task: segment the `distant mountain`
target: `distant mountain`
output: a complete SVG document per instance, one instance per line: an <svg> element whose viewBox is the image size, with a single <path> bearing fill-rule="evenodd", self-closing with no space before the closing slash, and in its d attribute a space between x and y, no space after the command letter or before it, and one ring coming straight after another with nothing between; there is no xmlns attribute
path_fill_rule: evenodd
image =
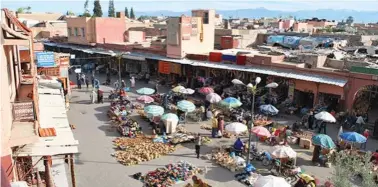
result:
<svg viewBox="0 0 378 187"><path fill-rule="evenodd" d="M228 17L237 18L250 18L273 17L278 17L283 16L281 17L293 16L299 19L306 19L310 18L315 17L322 19L334 20L338 21L345 20L348 16L352 16L356 22L362 22L367 23L371 22L375 23L378 22L378 11L364 11L344 10L324 9L312 10L288 11L270 10L263 8L258 8L254 9L249 9L227 10L216 10L216 12L220 14L225 18L230 18ZM165 10L160 11L142 12L136 12L137 16L143 15L154 16L162 16L160 15L169 16L179 16L183 14L190 15L192 11L178 12L171 11Z"/></svg>

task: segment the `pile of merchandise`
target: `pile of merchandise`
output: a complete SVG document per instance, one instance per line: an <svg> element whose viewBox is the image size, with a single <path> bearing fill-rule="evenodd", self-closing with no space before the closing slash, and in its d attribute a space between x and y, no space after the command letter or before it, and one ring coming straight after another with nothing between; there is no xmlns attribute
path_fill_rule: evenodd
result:
<svg viewBox="0 0 378 187"><path fill-rule="evenodd" d="M203 129L208 130L212 130L212 128L211 124L204 123L200 125L200 128Z"/></svg>
<svg viewBox="0 0 378 187"><path fill-rule="evenodd" d="M171 145L162 143L154 143L152 139L147 138L143 135L137 135L133 138L117 138L113 141L115 146L119 149L112 155L122 164L126 165L126 166L139 164L139 163L147 161L158 158L163 155L171 153L175 151L175 147Z"/></svg>
<svg viewBox="0 0 378 187"><path fill-rule="evenodd" d="M211 155L207 155L208 158L215 161L218 164L228 169L233 172L243 170L245 166L245 160L242 158L238 156L236 156L232 157L229 152L222 148L217 148L212 151Z"/></svg>
<svg viewBox="0 0 378 187"><path fill-rule="evenodd" d="M180 133L178 133L168 136L168 138L171 143L171 144L176 145L181 143L194 142L195 138L194 136Z"/></svg>
<svg viewBox="0 0 378 187"><path fill-rule="evenodd" d="M137 121L124 117L123 119L125 119L118 125L117 129L120 133L123 136L134 137L138 134L140 134L142 133L142 129Z"/></svg>
<svg viewBox="0 0 378 187"><path fill-rule="evenodd" d="M141 173L137 173L133 175L133 178L141 181L144 182L145 186L149 187L162 186L160 187L167 186L171 186L180 181L185 181L190 178L197 173L200 172L200 169L187 162L183 161L181 161L175 164L169 164L167 165L163 168L158 168L155 170L148 173L144 176L143 177Z"/></svg>

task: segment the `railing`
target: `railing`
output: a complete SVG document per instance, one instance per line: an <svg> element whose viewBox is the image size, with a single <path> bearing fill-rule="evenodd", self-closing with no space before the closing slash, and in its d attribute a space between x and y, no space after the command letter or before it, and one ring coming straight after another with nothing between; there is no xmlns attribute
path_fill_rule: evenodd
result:
<svg viewBox="0 0 378 187"><path fill-rule="evenodd" d="M13 117L14 121L34 121L36 118L36 116L34 108L34 102L32 101L17 101L12 103L12 107Z"/></svg>

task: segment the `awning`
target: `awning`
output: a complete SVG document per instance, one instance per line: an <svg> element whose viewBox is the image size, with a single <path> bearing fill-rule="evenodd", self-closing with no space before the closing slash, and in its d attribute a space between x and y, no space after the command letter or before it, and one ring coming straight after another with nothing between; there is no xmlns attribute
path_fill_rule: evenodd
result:
<svg viewBox="0 0 378 187"><path fill-rule="evenodd" d="M56 155L63 154L78 153L78 141L74 137L68 121L65 104L64 98L59 89L51 89L41 88L41 92L39 92L39 109L40 117L39 122L40 128L54 128L56 131L56 136L48 137L39 137L38 142L26 145L19 150L17 156L33 156Z"/></svg>
<svg viewBox="0 0 378 187"><path fill-rule="evenodd" d="M38 142L39 138L39 137L36 132L34 126L34 122L13 122L11 132L11 136L9 141L10 147L20 146L33 143Z"/></svg>

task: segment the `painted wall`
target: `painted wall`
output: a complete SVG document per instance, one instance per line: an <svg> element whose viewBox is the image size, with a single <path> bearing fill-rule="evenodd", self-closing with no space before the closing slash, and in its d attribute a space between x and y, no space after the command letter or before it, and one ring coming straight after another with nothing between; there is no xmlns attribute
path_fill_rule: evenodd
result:
<svg viewBox="0 0 378 187"><path fill-rule="evenodd" d="M136 41L137 43L144 42L146 40L145 36L145 32L141 31L127 31L126 34L127 32L127 37L125 38L127 42L135 43Z"/></svg>
<svg viewBox="0 0 378 187"><path fill-rule="evenodd" d="M75 44L88 45L91 43L95 43L95 34L94 19L85 17L79 17L75 18L67 18L67 28L68 42L71 43ZM75 28L78 28L78 31L80 36L75 36ZM81 33L81 28L85 28L85 34ZM71 28L71 34L69 31Z"/></svg>
<svg viewBox="0 0 378 187"><path fill-rule="evenodd" d="M45 22L46 26L44 27L32 27L31 29L33 33L33 37L36 39L49 38L55 36L62 36L67 37L67 22Z"/></svg>
<svg viewBox="0 0 378 187"><path fill-rule="evenodd" d="M124 42L124 36L126 29L126 23L124 19L118 18L95 18L95 34L96 32L95 39L96 43L120 43Z"/></svg>

